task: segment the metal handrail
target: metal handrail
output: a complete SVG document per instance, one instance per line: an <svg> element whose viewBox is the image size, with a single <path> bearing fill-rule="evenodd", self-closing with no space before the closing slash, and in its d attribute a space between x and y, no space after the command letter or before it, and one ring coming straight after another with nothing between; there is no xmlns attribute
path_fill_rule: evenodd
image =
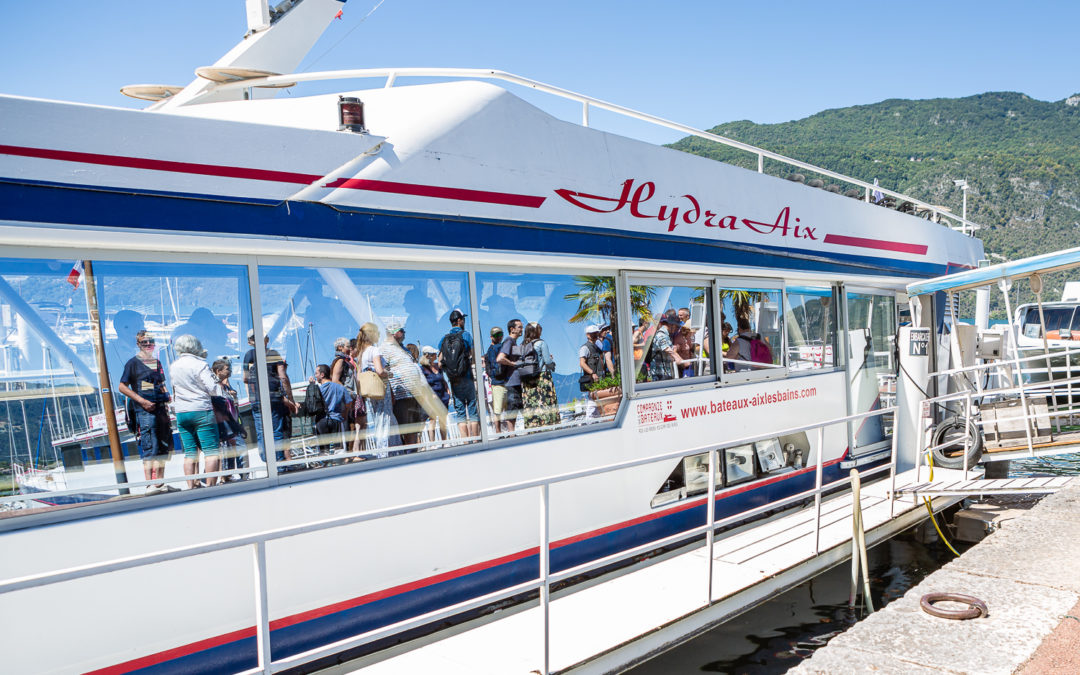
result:
<svg viewBox="0 0 1080 675"><path fill-rule="evenodd" d="M814 553L820 553L821 500L823 493L851 482L848 476L823 485L824 431L826 427L896 412L895 406L713 444L631 460L437 498L212 541L11 579L0 582L0 595L22 590L247 546L253 548L256 603L256 631L259 667L248 672L277 672L336 652L365 644L402 630L416 627L526 592L540 590L544 619L545 672L549 672L549 584L619 561L629 559L643 552L705 534L710 545L717 528L813 496L815 500ZM540 490L541 570L537 579L398 623L275 661L270 659L266 543L271 541L404 514L536 488ZM718 453L724 449L812 429L819 430L815 488L717 521L713 509L708 510L706 523L658 540L556 573L551 573L548 555L551 545L548 527L550 506L550 485L706 452L710 453L707 504L714 504L717 495L714 477ZM712 572L708 576L707 602L712 603ZM866 473L895 469L895 454L891 466L885 465Z"/></svg>
<svg viewBox="0 0 1080 675"><path fill-rule="evenodd" d="M512 83L555 96L579 102L582 106L582 126L589 127L589 109L594 107L748 152L758 157L758 172L763 173L763 160L767 158L791 166L864 188L864 201L869 202L874 191L910 202L934 214L938 219L945 218L960 224L959 228L947 225L966 234L982 229L980 225L940 207L882 187L745 143L559 87L503 71L491 69L441 68L414 67L385 69L350 69L270 76L218 84L208 87L188 103L193 104L212 93L294 83L343 79L386 78L385 88L391 88L398 77L428 77L495 80Z"/></svg>

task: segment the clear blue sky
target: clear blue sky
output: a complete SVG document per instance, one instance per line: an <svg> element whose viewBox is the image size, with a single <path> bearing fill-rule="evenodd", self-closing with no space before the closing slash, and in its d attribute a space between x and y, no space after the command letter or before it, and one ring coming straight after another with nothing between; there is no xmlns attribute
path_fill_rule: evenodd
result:
<svg viewBox="0 0 1080 675"><path fill-rule="evenodd" d="M300 68L304 70L401 66L481 67L502 69L701 128L742 118L767 123L801 118L825 109L897 98L959 97L990 91L1020 91L1040 100L1059 100L1080 91L1080 56L1077 51L1080 2L978 2L760 2L597 0L519 2L512 0L388 0L363 23L358 23L379 0L348 0L342 21L334 22ZM0 0L0 93L132 107L143 105L118 93L120 86L135 83L188 84L195 67L212 63L241 37L246 27L243 0L182 0L178 2L119 0L40 2ZM657 141L673 141L677 134L656 134L594 114L595 125ZM579 108L560 104L548 109L568 119L579 119Z"/></svg>

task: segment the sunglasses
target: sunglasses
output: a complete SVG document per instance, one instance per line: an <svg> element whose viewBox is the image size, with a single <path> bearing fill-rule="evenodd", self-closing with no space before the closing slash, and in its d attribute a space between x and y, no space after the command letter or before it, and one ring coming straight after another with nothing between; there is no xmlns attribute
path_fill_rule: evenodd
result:
<svg viewBox="0 0 1080 675"><path fill-rule="evenodd" d="M153 340L141 340L143 341L138 341L138 345L143 346L148 346L155 345L157 341Z"/></svg>

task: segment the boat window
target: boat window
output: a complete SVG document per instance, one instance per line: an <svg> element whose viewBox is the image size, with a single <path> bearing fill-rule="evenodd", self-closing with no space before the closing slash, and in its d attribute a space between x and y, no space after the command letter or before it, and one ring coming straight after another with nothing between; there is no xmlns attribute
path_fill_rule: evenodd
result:
<svg viewBox="0 0 1080 675"><path fill-rule="evenodd" d="M848 292L846 300L847 310L847 334L849 378L851 389L852 413L857 414L882 408L882 396L894 391L895 369L893 348L896 330L896 304L894 296L865 293ZM856 452L869 449L886 441L892 424L891 415L880 415L864 419L856 424L853 433L853 446Z"/></svg>
<svg viewBox="0 0 1080 675"><path fill-rule="evenodd" d="M623 323L616 310L615 277L537 274L477 273L478 323L482 344L484 375L492 391L486 401L488 432L494 438L609 420L616 414L623 398L619 378L619 347L615 335ZM597 372L585 382L581 359L586 359L588 372ZM531 354L537 354L535 366Z"/></svg>
<svg viewBox="0 0 1080 675"><path fill-rule="evenodd" d="M1058 339L1062 329L1071 330L1075 322L1073 319L1074 307L1044 307L1043 314L1048 339ZM1027 310L1022 329L1024 337L1039 338L1043 337L1040 328L1041 324L1038 307L1032 307Z"/></svg>
<svg viewBox="0 0 1080 675"><path fill-rule="evenodd" d="M836 316L837 304L832 287L794 287L788 286L785 295L785 326L788 338L787 347L789 371L796 372L830 369L837 365L836 350L837 321Z"/></svg>
<svg viewBox="0 0 1080 675"><path fill-rule="evenodd" d="M747 285L735 285L722 279L719 294L721 306L723 380L729 382L782 376L786 373L783 344L782 325L780 319L781 289Z"/></svg>
<svg viewBox="0 0 1080 675"><path fill-rule="evenodd" d="M176 388L177 367L190 371L184 381L191 384L210 362L221 357L232 365L232 376L220 371L233 388L239 388L239 333L251 324L246 266L157 264L25 259L0 261L0 332L5 336L2 349L3 382L0 391L0 455L5 459L13 489L26 496L49 494L35 501L13 500L14 509L71 506L184 489L196 483L217 484L227 477L238 480L266 475L259 460L241 461L249 454L244 421L249 404L244 394L222 407L233 414L229 428L223 431L225 419L216 414L213 385ZM106 388L116 414L111 424L104 412ZM217 475L191 480L186 475L203 472ZM191 355L181 365L178 348ZM221 445L225 433L235 442ZM193 444L186 460L184 449L189 442ZM207 360L196 357L206 349Z"/></svg>
<svg viewBox="0 0 1080 675"><path fill-rule="evenodd" d="M454 368L465 368L456 392L462 405L455 411L453 379L447 376L448 363L439 357L440 344L452 328L451 319L469 313L468 277L465 272L265 266L258 269L262 316L268 342L268 360L281 362L287 378L284 393L296 404L273 402L275 436L282 419L278 453L280 470L293 471L358 460L376 459L480 440L475 407L475 382L462 338Z"/></svg>
<svg viewBox="0 0 1080 675"><path fill-rule="evenodd" d="M173 452L164 469L169 488L184 488L266 476L266 472L257 424L257 385L245 385L244 355L250 350L244 338L252 326L247 266L115 262L101 261L93 264L97 297L106 330L106 357L117 405L135 417L138 450L145 458L155 441ZM165 377L164 389L155 388L150 371L159 365ZM186 474L228 472L220 476L194 480L181 480ZM150 479L155 460L145 463L141 478ZM176 435L168 429L170 420Z"/></svg>
<svg viewBox="0 0 1080 675"><path fill-rule="evenodd" d="M699 381L713 379L715 371L709 328L712 321L712 285L707 283L696 285L674 285L660 282L652 284L634 284L629 287L632 314L637 323L633 329L632 340L636 381L641 384L662 382L669 385L677 381Z"/></svg>

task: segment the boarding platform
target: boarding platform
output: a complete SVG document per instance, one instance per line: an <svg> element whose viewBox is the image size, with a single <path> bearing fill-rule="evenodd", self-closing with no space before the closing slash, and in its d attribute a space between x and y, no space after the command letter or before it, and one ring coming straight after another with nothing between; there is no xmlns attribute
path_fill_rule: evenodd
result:
<svg viewBox="0 0 1080 675"><path fill-rule="evenodd" d="M1063 476L1053 477L1025 477L1001 479L990 479L980 478L947 482L940 481L924 482L899 488L896 490L897 495L910 495L917 499L923 497L953 496L970 497L997 494L1049 494L1064 488L1074 481L1073 477Z"/></svg>
<svg viewBox="0 0 1080 675"><path fill-rule="evenodd" d="M390 675L435 672L445 675L485 675L544 672L603 673L620 671L693 637L842 562L851 556L853 500L851 491L823 500L819 519L813 505L717 537L710 552L699 543L652 564L640 565L618 576L552 595L549 619L549 664L544 664L544 615L542 606L506 610L490 617L484 624L418 647L414 643L389 650L332 669L327 672ZM868 547L885 540L927 518L923 501L889 500L889 478L862 487L861 500ZM927 487L916 470L896 474L897 490ZM954 484L962 481L963 472L937 469L934 483ZM958 496L945 495L932 499L936 511L960 500Z"/></svg>

